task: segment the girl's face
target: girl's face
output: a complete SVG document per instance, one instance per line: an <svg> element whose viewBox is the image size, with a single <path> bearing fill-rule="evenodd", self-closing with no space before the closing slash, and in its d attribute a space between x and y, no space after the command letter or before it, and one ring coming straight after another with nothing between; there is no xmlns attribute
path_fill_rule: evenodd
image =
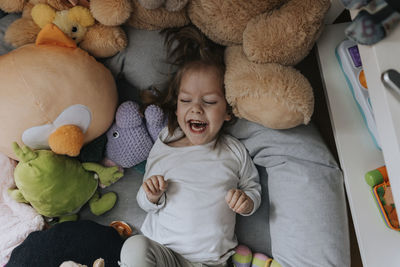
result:
<svg viewBox="0 0 400 267"><path fill-rule="evenodd" d="M184 140L186 145L200 145L208 143L216 138L224 122L228 121L232 118L228 113L227 108L227 104L224 93L222 80L216 67L202 67L195 70L188 70L183 74L179 90L176 114L178 123L180 127L185 134Z"/></svg>

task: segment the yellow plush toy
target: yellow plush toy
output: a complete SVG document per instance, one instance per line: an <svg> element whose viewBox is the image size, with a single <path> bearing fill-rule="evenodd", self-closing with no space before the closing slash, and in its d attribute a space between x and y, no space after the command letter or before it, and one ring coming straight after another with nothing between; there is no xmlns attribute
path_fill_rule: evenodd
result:
<svg viewBox="0 0 400 267"><path fill-rule="evenodd" d="M88 27L93 26L95 22L93 17L88 9L84 7L80 6L76 6L68 10L57 11L49 5L45 4L39 4L34 6L31 12L32 18L35 23L41 28L52 22L67 35L77 43L82 41L86 33Z"/></svg>

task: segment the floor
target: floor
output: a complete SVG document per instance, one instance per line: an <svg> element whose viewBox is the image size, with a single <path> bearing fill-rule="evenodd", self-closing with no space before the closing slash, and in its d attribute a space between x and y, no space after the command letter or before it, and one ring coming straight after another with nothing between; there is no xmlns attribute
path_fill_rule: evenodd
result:
<svg viewBox="0 0 400 267"><path fill-rule="evenodd" d="M336 148L328 112L321 78L318 67L318 60L316 56L316 48L314 47L309 55L300 63L295 67L300 70L303 75L308 78L314 90L315 102L315 107L312 121L315 123L328 147L338 162L339 162ZM351 217L350 210L348 210L349 218L350 237L351 249L351 267L359 267L363 266L361 260L360 254L355 234L353 223ZM344 22L350 20L348 13L344 13L334 22Z"/></svg>

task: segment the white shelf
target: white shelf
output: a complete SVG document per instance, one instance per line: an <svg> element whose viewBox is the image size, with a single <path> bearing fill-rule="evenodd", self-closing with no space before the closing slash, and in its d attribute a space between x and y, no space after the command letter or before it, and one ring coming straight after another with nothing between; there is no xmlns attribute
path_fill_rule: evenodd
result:
<svg viewBox="0 0 400 267"><path fill-rule="evenodd" d="M321 74L324 82L324 87L334 135L341 166L344 176L346 191L348 198L363 265L367 267L383 266L388 267L400 267L400 233L390 229L386 226L377 207L372 195L370 186L365 183L364 176L366 172L385 164L383 158L382 152L376 148L341 70L335 54L335 48L345 38L344 31L348 23L341 24L327 25L317 43ZM384 151L391 145L391 150L398 150L389 154L385 152L385 156L392 157L386 161L388 166L390 179L393 186L397 182L393 183L395 172L389 168L390 161L400 162L400 156L397 135L398 131L381 126L385 122L393 125L391 115L386 118L378 121L378 130ZM372 78L378 80L376 75L380 75L381 71L374 76L370 75L375 66L368 67L364 65L376 64L370 61L370 52L362 48L360 51L367 79L368 86L371 93L371 98L376 98L377 91L371 92L374 85ZM399 120L400 118L400 101L396 107ZM374 109L378 103L378 99L371 100ZM375 109L375 116L379 118L383 115ZM397 183L400 183L400 164L398 164L399 170ZM388 114L394 110L390 110ZM400 69L398 64L397 69Z"/></svg>
<svg viewBox="0 0 400 267"><path fill-rule="evenodd" d="M400 148L399 144L400 136L400 97L392 91L385 88L381 80L381 74L388 69L394 69L400 72L400 28L398 27L395 32L382 41L373 46L359 46L360 53L363 64L370 95L371 101L375 116L377 118L376 122L381 141L383 155L387 168L393 194L396 206L400 208Z"/></svg>

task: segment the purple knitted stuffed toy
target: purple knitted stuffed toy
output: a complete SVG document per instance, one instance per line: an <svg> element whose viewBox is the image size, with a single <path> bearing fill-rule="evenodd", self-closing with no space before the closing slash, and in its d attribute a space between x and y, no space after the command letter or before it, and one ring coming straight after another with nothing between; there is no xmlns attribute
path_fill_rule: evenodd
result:
<svg viewBox="0 0 400 267"><path fill-rule="evenodd" d="M107 132L107 137L108 141L106 147L105 155L107 159L124 168L129 168L138 164L147 159L150 151L159 133L166 124L166 120L163 112L157 105L151 105L146 108L145 113L145 118L143 119L139 112L139 105L132 101L125 101L117 109L115 122Z"/></svg>

